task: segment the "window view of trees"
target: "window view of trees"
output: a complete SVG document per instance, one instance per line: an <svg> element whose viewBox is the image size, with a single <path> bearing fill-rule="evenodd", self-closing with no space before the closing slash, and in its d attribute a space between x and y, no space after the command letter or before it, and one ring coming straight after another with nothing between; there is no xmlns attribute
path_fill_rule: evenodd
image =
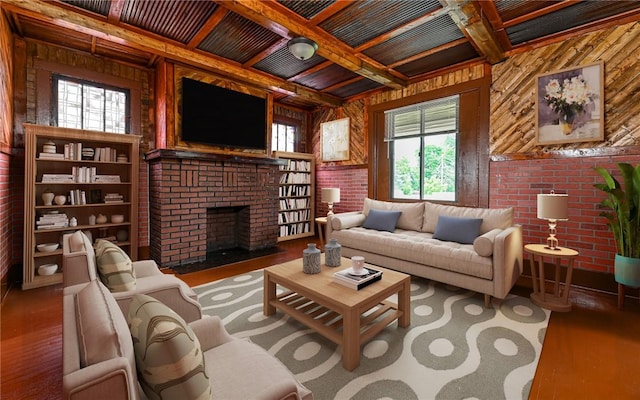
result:
<svg viewBox="0 0 640 400"><path fill-rule="evenodd" d="M454 133L424 138L423 157L421 157L419 139L415 138L394 141L394 163L393 167L394 175L393 185L395 198L453 200L455 199L456 170L456 137ZM423 168L421 174L420 165L420 159L422 159ZM411 154L407 156L406 148ZM420 195L422 182L422 196Z"/></svg>
<svg viewBox="0 0 640 400"><path fill-rule="evenodd" d="M458 124L458 98L456 97L441 99L393 111L387 114L387 134L389 138L392 181L391 197L399 199L418 199L456 201L456 168Z"/></svg>

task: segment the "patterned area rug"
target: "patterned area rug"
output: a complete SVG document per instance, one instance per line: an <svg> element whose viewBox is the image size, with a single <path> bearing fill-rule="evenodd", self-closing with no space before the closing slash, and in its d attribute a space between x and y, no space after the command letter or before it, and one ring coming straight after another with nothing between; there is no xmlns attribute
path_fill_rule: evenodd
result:
<svg viewBox="0 0 640 400"><path fill-rule="evenodd" d="M411 325L407 328L398 328L394 322L371 341L363 345L360 366L350 373L342 367L341 348L279 311L269 318L263 315L263 274L260 270L195 287L205 315L219 315L230 333L238 337L248 338L280 359L314 395L316 399L527 399L542 347L550 312L534 305L526 298L511 296L504 300L494 300L492 309L485 309L483 295L419 278L413 278L411 290Z"/></svg>

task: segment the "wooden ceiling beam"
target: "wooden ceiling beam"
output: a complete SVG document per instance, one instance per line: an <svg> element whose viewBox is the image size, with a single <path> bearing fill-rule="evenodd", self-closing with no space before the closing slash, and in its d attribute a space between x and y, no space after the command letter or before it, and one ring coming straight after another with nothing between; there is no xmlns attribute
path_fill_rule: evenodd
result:
<svg viewBox="0 0 640 400"><path fill-rule="evenodd" d="M303 36L312 40L318 44L318 54L328 60L371 80L399 90L407 85L405 81L374 65L354 55L352 48L332 37L328 34L315 26L310 26L307 20L278 3L272 0L245 0L241 1L215 0L220 5L277 33L274 27L287 34L280 36L288 37Z"/></svg>
<svg viewBox="0 0 640 400"><path fill-rule="evenodd" d="M263 59L274 53L284 46L285 46L289 39L285 38L281 38L281 39L277 41L273 44L257 54L242 65L245 67L250 67L257 63Z"/></svg>
<svg viewBox="0 0 640 400"><path fill-rule="evenodd" d="M21 0L2 0L0 6L4 9L14 13L24 15L33 19L53 25L91 35L112 42L117 43L200 68L217 73L270 90L298 96L312 102L333 107L342 105L341 99L266 74L247 70L220 57L206 54L124 28L107 23L106 20L101 20L59 7L52 3L36 0L26 2Z"/></svg>
<svg viewBox="0 0 640 400"><path fill-rule="evenodd" d="M112 0L110 6L107 19L108 22L115 25L119 24L121 16L124 6L125 0Z"/></svg>
<svg viewBox="0 0 640 400"><path fill-rule="evenodd" d="M487 18L492 27L497 39L504 50L508 51L512 49L512 45L505 28L503 22L502 18L499 13L496 6L495 2L491 1L482 1L478 3L481 9L481 11Z"/></svg>
<svg viewBox="0 0 640 400"><path fill-rule="evenodd" d="M309 20L311 25L316 26L322 23L353 3L353 0L338 0L320 12L315 16Z"/></svg>
<svg viewBox="0 0 640 400"><path fill-rule="evenodd" d="M449 14L455 23L481 55L486 58L489 63L494 64L503 61L506 57L503 49L494 35L490 24L486 18L481 12L476 2L468 0L439 0L444 7L449 9Z"/></svg>
<svg viewBox="0 0 640 400"><path fill-rule="evenodd" d="M541 9L513 19L504 22L504 28L508 28L548 14L558 11L562 9L573 5L580 2L582 0L564 0Z"/></svg>
<svg viewBox="0 0 640 400"><path fill-rule="evenodd" d="M204 24L189 42L187 45L187 48L194 49L206 38L228 13L226 9L218 6L212 14Z"/></svg>

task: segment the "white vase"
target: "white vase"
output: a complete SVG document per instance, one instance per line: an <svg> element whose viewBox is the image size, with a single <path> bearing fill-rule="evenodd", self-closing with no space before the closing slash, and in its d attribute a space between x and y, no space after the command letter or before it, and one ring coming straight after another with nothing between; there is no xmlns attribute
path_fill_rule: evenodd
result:
<svg viewBox="0 0 640 400"><path fill-rule="evenodd" d="M55 194L51 192L46 192L42 193L42 198L44 205L49 206L51 206L54 198L55 196Z"/></svg>
<svg viewBox="0 0 640 400"><path fill-rule="evenodd" d="M65 204L67 199L68 198L64 195L56 195L54 198L55 203L60 206Z"/></svg>

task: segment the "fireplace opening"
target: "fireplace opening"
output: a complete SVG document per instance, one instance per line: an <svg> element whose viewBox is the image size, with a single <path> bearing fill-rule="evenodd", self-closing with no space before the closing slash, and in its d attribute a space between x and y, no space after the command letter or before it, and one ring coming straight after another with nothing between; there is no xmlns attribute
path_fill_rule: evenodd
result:
<svg viewBox="0 0 640 400"><path fill-rule="evenodd" d="M207 209L206 246L207 259L215 256L228 250L236 249L240 249L248 251L250 248L249 213L249 206L237 206L235 207L216 207Z"/></svg>
<svg viewBox="0 0 640 400"><path fill-rule="evenodd" d="M252 250L250 244L251 233L250 228L250 206L238 206L234 207L215 207L206 209L206 259L198 262L175 265L171 267L176 273L183 274L201 270L273 254L284 251L276 246L270 246Z"/></svg>

